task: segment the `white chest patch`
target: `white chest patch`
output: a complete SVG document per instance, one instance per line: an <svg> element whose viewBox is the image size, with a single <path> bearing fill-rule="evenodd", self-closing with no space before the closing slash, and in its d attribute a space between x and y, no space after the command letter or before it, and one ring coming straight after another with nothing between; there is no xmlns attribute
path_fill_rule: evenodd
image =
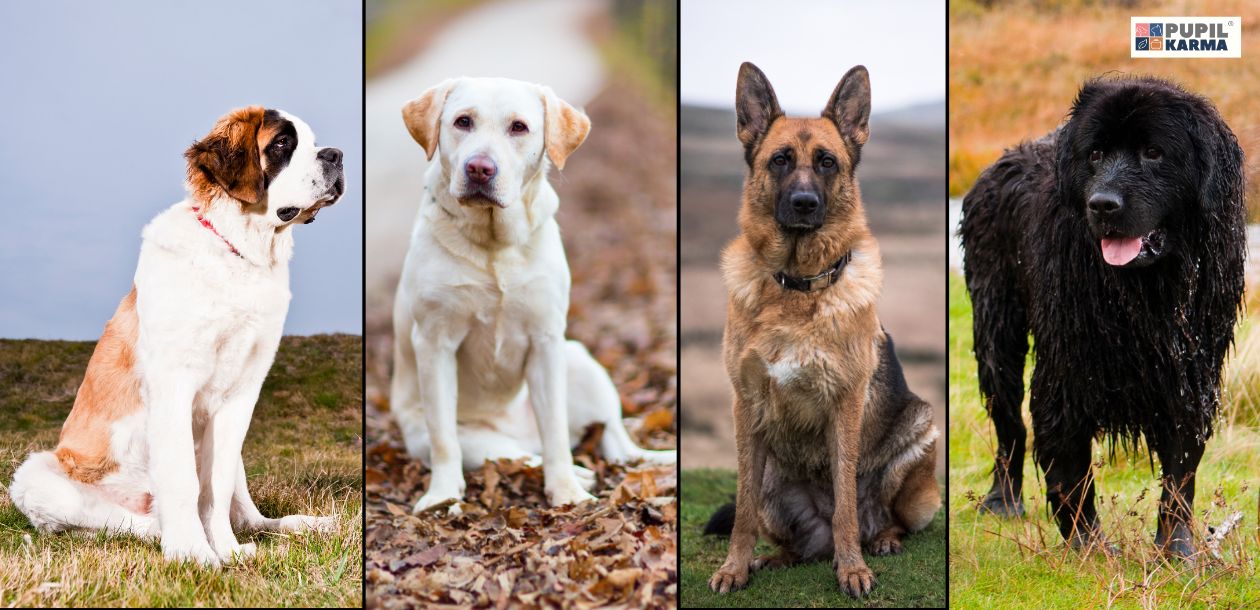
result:
<svg viewBox="0 0 1260 610"><path fill-rule="evenodd" d="M767 369L768 373L775 383L780 386L788 384L798 376L802 367L801 363L791 357L785 356L774 362L767 362Z"/></svg>
<svg viewBox="0 0 1260 610"><path fill-rule="evenodd" d="M810 363L807 360L808 353L802 355L794 346L784 348L773 361L769 360L765 362L768 374L777 386L785 386L800 378L804 374Z"/></svg>

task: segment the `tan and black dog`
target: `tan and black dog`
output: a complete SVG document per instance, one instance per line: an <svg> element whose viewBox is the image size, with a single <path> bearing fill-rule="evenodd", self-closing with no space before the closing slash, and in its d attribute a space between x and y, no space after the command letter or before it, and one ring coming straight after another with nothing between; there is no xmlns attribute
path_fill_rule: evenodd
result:
<svg viewBox="0 0 1260 610"><path fill-rule="evenodd" d="M722 253L722 267L729 298L724 341L724 360L735 391L734 412L738 467L737 501L716 512L705 533L731 533L729 554L708 585L722 594L746 586L750 570L832 558L840 586L853 597L869 593L876 579L862 558L862 544L873 554L900 553L902 535L927 527L940 506L940 492L933 474L937 435L930 406L908 390L892 342L875 315L882 277L878 245L868 229L855 174L862 147L869 137L870 87L866 68L855 66L841 80L819 118L785 118L765 74L748 62L741 65L737 89L738 136L744 146L747 170L739 219L741 233ZM753 559L752 554L759 531L781 548L777 556Z"/></svg>

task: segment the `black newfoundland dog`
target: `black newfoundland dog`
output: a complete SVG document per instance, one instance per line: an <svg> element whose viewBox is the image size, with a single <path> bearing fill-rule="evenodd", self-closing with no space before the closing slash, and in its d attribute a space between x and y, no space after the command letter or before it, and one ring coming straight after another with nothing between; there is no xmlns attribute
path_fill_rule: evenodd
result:
<svg viewBox="0 0 1260 610"><path fill-rule="evenodd" d="M993 485L982 508L1005 517L1022 513L1022 471L1026 432L1021 417L1024 365L1031 331L1036 351L1030 393L1035 458L1046 479L1048 500L1064 538L1076 549L1105 543L1096 515L1091 469L1091 440L1108 436L1115 446L1135 448L1142 437L1160 461L1162 492L1156 544L1168 554L1189 558L1196 552L1190 528L1196 471L1218 407L1223 366L1243 293L1245 248L1243 155L1234 135L1210 101L1163 80L1133 77L1091 80L1081 88L1066 124L1043 138L1010 149L982 174L964 200L960 233L965 249L965 277L974 307L974 342L980 388L996 430L998 445Z"/></svg>

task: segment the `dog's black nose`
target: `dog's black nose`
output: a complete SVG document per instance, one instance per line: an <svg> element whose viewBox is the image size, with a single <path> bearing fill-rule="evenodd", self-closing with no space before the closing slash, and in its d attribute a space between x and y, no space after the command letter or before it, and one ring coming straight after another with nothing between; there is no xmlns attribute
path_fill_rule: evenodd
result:
<svg viewBox="0 0 1260 610"><path fill-rule="evenodd" d="M819 199L817 195L811 192L798 192L790 195L789 201L794 211L802 215L807 215L813 213L817 208L819 204Z"/></svg>
<svg viewBox="0 0 1260 610"><path fill-rule="evenodd" d="M1096 193L1091 196L1087 202L1087 206L1090 212L1100 215L1111 215L1117 213L1123 209L1123 201L1119 196L1111 193Z"/></svg>
<svg viewBox="0 0 1260 610"><path fill-rule="evenodd" d="M486 184L497 174L497 166L489 156L485 155L475 155L467 161L465 168L465 172L468 179L473 182L479 184Z"/></svg>
<svg viewBox="0 0 1260 610"><path fill-rule="evenodd" d="M329 163L335 166L341 166L342 164L343 153L338 148L324 148L317 153L317 158L321 160Z"/></svg>

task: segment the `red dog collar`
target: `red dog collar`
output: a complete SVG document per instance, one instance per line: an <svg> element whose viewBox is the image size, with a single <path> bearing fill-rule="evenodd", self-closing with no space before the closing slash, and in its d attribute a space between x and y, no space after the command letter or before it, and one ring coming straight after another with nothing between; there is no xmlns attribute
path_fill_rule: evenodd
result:
<svg viewBox="0 0 1260 610"><path fill-rule="evenodd" d="M210 221L201 215L199 207L192 207L191 209L202 226L208 229L217 236L230 248L231 252L239 257L243 258L239 251L223 236L217 231Z"/></svg>

